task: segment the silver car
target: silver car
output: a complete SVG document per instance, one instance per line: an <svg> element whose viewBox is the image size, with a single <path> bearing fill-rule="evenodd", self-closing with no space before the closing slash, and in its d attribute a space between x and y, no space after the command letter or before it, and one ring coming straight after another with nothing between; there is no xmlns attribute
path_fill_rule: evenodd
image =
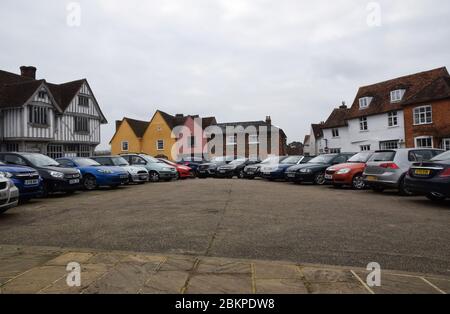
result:
<svg viewBox="0 0 450 314"><path fill-rule="evenodd" d="M19 191L12 181L7 178L2 174L0 172L0 214L5 212L9 209L18 205L19 197Z"/></svg>
<svg viewBox="0 0 450 314"><path fill-rule="evenodd" d="M412 148L408 149L381 150L374 153L367 163L363 176L366 184L375 191L380 192L384 191L386 189L398 189L401 195L409 195L413 194L405 188L405 177L407 172L414 163L429 160L443 152L443 150L423 148Z"/></svg>
<svg viewBox="0 0 450 314"><path fill-rule="evenodd" d="M120 167L129 173L129 183L144 183L149 181L149 174L148 170L144 167L140 166L131 166L123 157L119 156L103 156L99 157L90 157L99 163L104 166L115 166Z"/></svg>

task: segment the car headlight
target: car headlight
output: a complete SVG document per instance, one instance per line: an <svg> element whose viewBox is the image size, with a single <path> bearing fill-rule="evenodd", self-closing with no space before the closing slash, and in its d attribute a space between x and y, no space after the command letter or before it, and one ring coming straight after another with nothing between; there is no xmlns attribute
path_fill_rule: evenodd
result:
<svg viewBox="0 0 450 314"><path fill-rule="evenodd" d="M0 172L0 177L9 178L11 178L13 175L11 173L7 172Z"/></svg>
<svg viewBox="0 0 450 314"><path fill-rule="evenodd" d="M52 177L57 178L63 178L64 176L64 174L60 172L52 171L49 172L49 173Z"/></svg>
<svg viewBox="0 0 450 314"><path fill-rule="evenodd" d="M347 174L351 172L351 169L347 168L343 168L345 169L341 169L336 172L336 174Z"/></svg>
<svg viewBox="0 0 450 314"><path fill-rule="evenodd" d="M311 169L307 168L303 168L298 171L301 173L310 173L313 171Z"/></svg>
<svg viewBox="0 0 450 314"><path fill-rule="evenodd" d="M112 174L113 172L112 170L102 169L101 169L96 170L100 173L105 174Z"/></svg>

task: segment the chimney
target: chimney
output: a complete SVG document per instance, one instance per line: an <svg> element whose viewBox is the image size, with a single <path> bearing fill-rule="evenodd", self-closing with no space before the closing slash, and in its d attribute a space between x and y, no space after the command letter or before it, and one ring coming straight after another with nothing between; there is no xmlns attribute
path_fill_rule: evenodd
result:
<svg viewBox="0 0 450 314"><path fill-rule="evenodd" d="M266 122L268 125L272 125L272 121L270 116L266 116Z"/></svg>
<svg viewBox="0 0 450 314"><path fill-rule="evenodd" d="M21 72L21 76L33 79L36 79L36 71L37 71L36 67L30 66L21 66L20 68Z"/></svg>
<svg viewBox="0 0 450 314"><path fill-rule="evenodd" d="M338 108L343 109L347 109L347 105L346 105L345 101L343 101L341 106Z"/></svg>
<svg viewBox="0 0 450 314"><path fill-rule="evenodd" d="M175 117L178 118L184 118L184 114L176 114Z"/></svg>

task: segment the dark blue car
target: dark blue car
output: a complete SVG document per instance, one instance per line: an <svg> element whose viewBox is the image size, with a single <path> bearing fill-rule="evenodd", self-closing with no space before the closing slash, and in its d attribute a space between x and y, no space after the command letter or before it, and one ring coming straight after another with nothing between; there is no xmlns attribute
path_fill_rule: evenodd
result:
<svg viewBox="0 0 450 314"><path fill-rule="evenodd" d="M295 165L298 165L306 163L313 158L312 157L302 156L289 156L281 161L280 163L276 164L269 164L271 163L265 165L260 168L261 177L272 181L275 180L285 180L285 173L287 169Z"/></svg>
<svg viewBox="0 0 450 314"><path fill-rule="evenodd" d="M42 183L43 181L39 174L35 169L25 166L7 165L1 162L0 163L0 174L2 174L6 177L13 181L16 186L19 190L19 198L23 201L38 197L42 195Z"/></svg>
<svg viewBox="0 0 450 314"><path fill-rule="evenodd" d="M129 178L128 172L120 167L103 166L94 160L87 158L79 157L67 158L57 158L57 162L66 167L79 169L82 175L82 184L86 190L93 190L101 186L117 187L128 182Z"/></svg>

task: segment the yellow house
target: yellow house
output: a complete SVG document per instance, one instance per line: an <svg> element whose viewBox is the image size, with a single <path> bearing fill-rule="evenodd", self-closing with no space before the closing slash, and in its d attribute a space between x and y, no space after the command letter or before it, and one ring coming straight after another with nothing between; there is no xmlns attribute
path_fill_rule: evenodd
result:
<svg viewBox="0 0 450 314"><path fill-rule="evenodd" d="M143 136L149 125L149 122L142 121L128 118L125 118L121 121L116 121L116 132L111 141L111 151L113 155L116 155L126 153L143 153L142 140Z"/></svg>
<svg viewBox="0 0 450 314"><path fill-rule="evenodd" d="M172 160L172 146L176 143L176 139L172 137L172 131L175 126L181 123L184 118L180 116L173 116L158 110L154 115L149 124L142 138L142 151L147 154L153 156L164 156L171 160Z"/></svg>

